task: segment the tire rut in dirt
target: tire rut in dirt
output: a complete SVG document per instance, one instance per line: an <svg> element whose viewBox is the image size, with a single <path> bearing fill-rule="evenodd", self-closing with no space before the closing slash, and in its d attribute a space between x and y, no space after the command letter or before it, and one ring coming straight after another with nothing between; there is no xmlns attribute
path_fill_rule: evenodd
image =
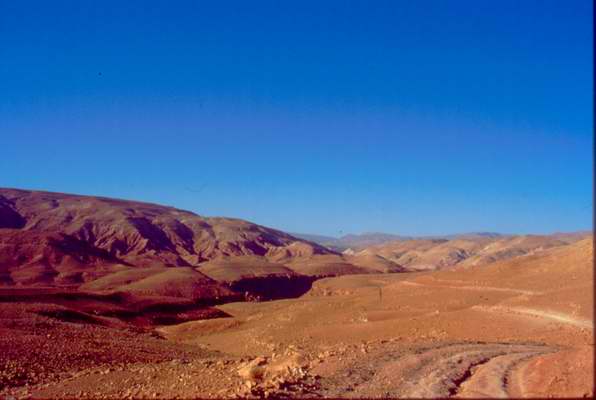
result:
<svg viewBox="0 0 596 400"><path fill-rule="evenodd" d="M384 348L361 357L341 369L326 382L331 385L323 390L323 395L359 397L396 397L419 398L454 397L507 397L507 380L512 368L520 362L535 356L551 352L553 348L538 344L476 343L451 343L441 345L411 348Z"/></svg>

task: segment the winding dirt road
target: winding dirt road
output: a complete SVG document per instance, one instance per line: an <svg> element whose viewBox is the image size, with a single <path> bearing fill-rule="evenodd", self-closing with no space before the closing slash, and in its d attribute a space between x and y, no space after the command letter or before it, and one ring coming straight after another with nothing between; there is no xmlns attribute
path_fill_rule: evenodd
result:
<svg viewBox="0 0 596 400"><path fill-rule="evenodd" d="M494 306L490 307L482 306L474 306L473 309L490 312L503 313L509 314L512 313L517 314L554 321L560 323L567 324L582 328L593 330L594 325L592 321L578 318L567 314L523 307L514 307Z"/></svg>
<svg viewBox="0 0 596 400"><path fill-rule="evenodd" d="M332 374L321 381L321 386L325 388L320 394L333 397L347 395L328 388L347 388L351 397L377 397L381 395L387 397L425 398L450 397L508 397L511 390L510 378L520 363L533 357L557 351L553 347L531 344L483 343L440 344L432 347L407 349L384 346L363 356L359 355L349 363L345 362ZM514 388L518 394L521 388Z"/></svg>
<svg viewBox="0 0 596 400"><path fill-rule="evenodd" d="M401 284L413 286L419 286L441 288L458 289L478 291L493 291L514 293L522 295L537 295L542 293L534 291L528 290L516 289L499 287L483 286L456 285L434 284L423 284L418 282L406 281L402 281Z"/></svg>

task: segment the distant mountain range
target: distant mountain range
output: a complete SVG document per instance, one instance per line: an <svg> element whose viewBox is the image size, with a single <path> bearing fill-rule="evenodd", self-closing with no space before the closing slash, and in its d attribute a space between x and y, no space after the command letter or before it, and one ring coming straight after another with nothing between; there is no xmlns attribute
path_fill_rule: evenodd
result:
<svg viewBox="0 0 596 400"><path fill-rule="evenodd" d="M445 240L483 238L495 238L511 236L492 232L475 232L458 234L427 236L411 236L374 232L359 234L348 234L338 238L334 237L312 234L292 233L291 235L298 238L319 244L336 251L342 252L350 248L355 251L363 249L370 246L374 246L393 241L420 240L445 239Z"/></svg>
<svg viewBox="0 0 596 400"><path fill-rule="evenodd" d="M505 235L487 232L479 232L427 237L415 237L381 233L350 234L337 238L318 235L290 234L238 219L204 217L188 211L150 203L90 196L0 188L0 287L53 287L97 291L122 291L146 295L185 298L195 301L214 302L226 298L276 298L299 295L308 289L313 280L323 277L352 274L389 273L478 266L539 252L552 247L564 246L589 236L591 232L558 233L550 235Z"/></svg>

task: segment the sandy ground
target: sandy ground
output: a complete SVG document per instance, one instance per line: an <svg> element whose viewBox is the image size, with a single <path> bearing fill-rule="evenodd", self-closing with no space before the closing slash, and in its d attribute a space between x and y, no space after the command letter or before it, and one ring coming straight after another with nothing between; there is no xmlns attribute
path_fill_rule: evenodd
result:
<svg viewBox="0 0 596 400"><path fill-rule="evenodd" d="M566 253L553 253L545 257L530 257L520 262L477 270L343 276L316 281L310 292L299 298L256 303L236 302L217 307L231 317L186 322L143 331L27 317L31 304L9 312L3 305L1 339L3 386L0 395L42 398L112 398L349 397L407 398L465 397L593 397L593 286L590 245L573 249L585 253L577 260ZM555 261L576 263L562 269ZM45 366L48 372L33 368L32 363ZM513 270L522 271L512 278Z"/></svg>

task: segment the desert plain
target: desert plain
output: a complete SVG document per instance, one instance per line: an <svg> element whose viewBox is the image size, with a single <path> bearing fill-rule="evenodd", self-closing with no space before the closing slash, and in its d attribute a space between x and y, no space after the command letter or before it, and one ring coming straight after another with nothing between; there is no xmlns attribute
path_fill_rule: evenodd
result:
<svg viewBox="0 0 596 400"><path fill-rule="evenodd" d="M441 398L495 398L594 397L593 236L591 232L544 235L465 234L442 238L406 238L334 248L241 220L203 217L175 208L123 200L11 189L0 189L0 396L20 398Z"/></svg>

